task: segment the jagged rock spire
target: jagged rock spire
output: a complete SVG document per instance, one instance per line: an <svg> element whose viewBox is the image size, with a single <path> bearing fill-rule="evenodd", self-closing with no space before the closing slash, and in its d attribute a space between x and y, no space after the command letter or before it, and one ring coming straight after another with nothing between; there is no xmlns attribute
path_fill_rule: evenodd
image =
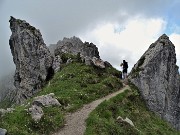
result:
<svg viewBox="0 0 180 135"><path fill-rule="evenodd" d="M17 19L11 16L9 21L10 23L10 28L12 32L12 34L10 38L9 43L13 57L13 60L16 66L15 76L14 77L15 82L14 83L17 90L16 100L18 103L30 97L44 85L45 81L49 79L49 78L53 72L52 67L53 58L50 53L49 49L46 46L44 42L41 34L39 30L32 26L30 24L23 20Z"/></svg>
<svg viewBox="0 0 180 135"><path fill-rule="evenodd" d="M138 62L136 63L129 76L130 81L136 85L139 89L141 94L150 110L154 111L156 113L173 125L173 127L179 130L180 130L180 79L178 70L178 66L176 64L176 58L175 47L167 35L163 34L156 42L151 44L149 48L142 56Z"/></svg>
<svg viewBox="0 0 180 135"><path fill-rule="evenodd" d="M57 42L56 49L54 51L55 55L58 55L64 53L70 53L75 55L79 53L80 53L82 57L87 57L94 58L92 57L100 58L98 48L92 43L87 42L83 43L80 39L74 36L75 37L68 38L64 38L61 42L61 40Z"/></svg>

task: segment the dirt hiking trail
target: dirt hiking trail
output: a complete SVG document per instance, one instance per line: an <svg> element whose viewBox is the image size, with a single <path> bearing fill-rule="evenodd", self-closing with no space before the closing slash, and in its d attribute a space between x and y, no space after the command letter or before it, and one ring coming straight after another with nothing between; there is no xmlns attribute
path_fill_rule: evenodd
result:
<svg viewBox="0 0 180 135"><path fill-rule="evenodd" d="M56 133L52 134L55 135L83 135L85 131L86 127L86 125L85 121L88 117L89 114L101 103L106 100L108 100L113 97L123 92L127 89L129 89L129 86L126 86L124 87L118 91L104 97L100 99L94 101L90 103L83 106L83 108L82 108L77 111L73 113L68 114L65 116L65 120L66 122L65 126Z"/></svg>

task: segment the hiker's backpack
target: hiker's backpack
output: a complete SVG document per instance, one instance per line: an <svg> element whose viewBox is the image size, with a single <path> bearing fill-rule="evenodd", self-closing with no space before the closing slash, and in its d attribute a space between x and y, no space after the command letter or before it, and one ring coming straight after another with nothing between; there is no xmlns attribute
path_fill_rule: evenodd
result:
<svg viewBox="0 0 180 135"><path fill-rule="evenodd" d="M124 64L124 68L128 68L128 62L125 62Z"/></svg>

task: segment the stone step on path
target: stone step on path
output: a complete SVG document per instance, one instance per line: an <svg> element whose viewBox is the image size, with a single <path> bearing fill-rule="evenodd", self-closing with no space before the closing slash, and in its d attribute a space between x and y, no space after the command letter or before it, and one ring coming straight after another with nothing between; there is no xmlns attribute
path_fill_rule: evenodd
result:
<svg viewBox="0 0 180 135"><path fill-rule="evenodd" d="M126 86L118 91L104 97L100 99L94 101L90 103L83 106L83 108L82 108L76 112L72 113L69 114L65 116L65 120L66 122L65 127L61 129L56 133L52 134L55 135L83 135L86 129L86 125L85 121L88 117L91 112L101 103L106 100L108 100L113 97L114 97L119 94L123 92L128 89L129 89L129 87L127 84Z"/></svg>

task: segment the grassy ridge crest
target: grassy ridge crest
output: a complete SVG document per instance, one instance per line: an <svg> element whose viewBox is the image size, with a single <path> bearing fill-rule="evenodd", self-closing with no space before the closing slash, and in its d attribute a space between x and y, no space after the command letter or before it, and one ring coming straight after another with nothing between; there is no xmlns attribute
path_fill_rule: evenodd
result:
<svg viewBox="0 0 180 135"><path fill-rule="evenodd" d="M46 135L50 134L63 126L65 122L64 120L64 116L67 112L71 112L75 111L80 108L85 104L107 95L115 91L119 90L123 86L118 76L121 73L112 67L108 67L105 69L100 69L92 66L88 66L80 62L78 58L73 56L73 62L69 64L62 65L62 69L55 74L54 76L40 92L35 96L45 95L53 92L62 106L60 107L54 107L54 106L46 108L47 107L43 107L44 115L40 121L38 122L33 121L30 115L26 110L30 107L33 99L28 100L27 102L22 105L15 106L15 110L13 113L9 113L4 116L0 115L0 127L7 129L9 135L35 135L46 134Z"/></svg>

